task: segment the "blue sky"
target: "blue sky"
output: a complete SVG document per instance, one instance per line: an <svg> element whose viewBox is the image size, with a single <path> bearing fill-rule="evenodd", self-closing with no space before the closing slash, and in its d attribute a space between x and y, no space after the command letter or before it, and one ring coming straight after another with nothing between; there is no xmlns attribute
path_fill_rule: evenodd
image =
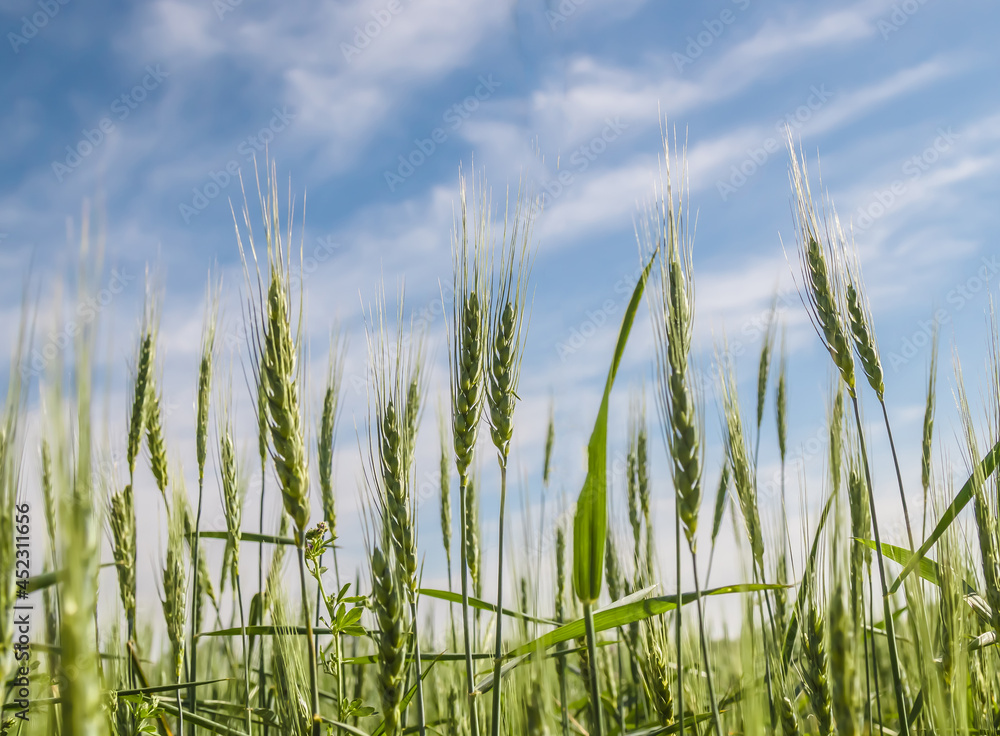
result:
<svg viewBox="0 0 1000 736"><path fill-rule="evenodd" d="M795 295L781 246L794 243L783 132L787 123L822 177L843 221L853 221L886 365L889 404L911 494L918 488L919 437L931 321L942 323L941 439L953 445L949 387L951 346L956 345L973 382L985 356L986 305L999 280L1000 176L999 10L993 2L869 1L814 4L744 0L691 3L585 0L510 3L457 0L379 0L337 3L176 0L125 3L72 0L0 0L0 142L0 253L4 346L8 353L23 286L30 277L44 312L72 271L76 248L67 240L67 217L77 229L85 198L106 235L106 304L98 310L105 329L112 445L124 418L123 382L137 324L147 263L165 287L161 351L170 413L166 420L177 462L193 477L192 396L208 268L222 274L226 291L225 350L238 350L240 269L230 206L242 207L238 171L254 194L253 157L274 156L283 191L290 180L308 268L303 280L312 371L319 383L331 323L339 321L351 337L344 419L337 448L347 547L360 551L357 431L364 431L365 351L361 309L383 279L390 292L405 279L408 307L425 316L435 365L432 392L446 384L438 283L450 280L450 243L460 164L486 173L498 202L522 180L547 200L538 221L533 306L515 441L517 465L535 495L549 394L556 399L558 487L574 497L582 480L584 448L638 255L635 220L654 190L664 123L687 141L695 235L699 361L706 368L723 333L734 342L746 399L752 395L760 327L773 291L779 287L790 355L793 449L819 435L830 380L828 362ZM650 380L652 334L644 313L626 358L612 417L623 431L630 389ZM440 574L436 499L419 507L429 577ZM432 393L424 423L419 478L432 488L437 422ZM706 396L708 485L714 485L720 455L716 405ZM897 509L880 433L873 431L881 499L890 515ZM820 495L823 454L805 448L803 465L810 504ZM761 476L774 477L773 427L766 425ZM495 487L493 453L483 447L484 485ZM669 506L669 485L660 472L661 506ZM248 441L251 413L240 409ZM495 496L483 499L488 521ZM736 565L716 579L740 575Z"/></svg>

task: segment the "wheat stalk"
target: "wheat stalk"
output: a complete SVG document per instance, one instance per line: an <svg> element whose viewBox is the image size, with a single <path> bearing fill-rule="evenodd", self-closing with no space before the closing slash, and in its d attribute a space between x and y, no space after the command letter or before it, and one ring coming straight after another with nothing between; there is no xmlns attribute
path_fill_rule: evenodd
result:
<svg viewBox="0 0 1000 736"><path fill-rule="evenodd" d="M459 478L460 513L462 517L461 566L463 624L468 702L471 736L480 736L475 704L472 650L468 616L468 577L478 578L478 560L470 560L470 552L478 548L469 537L470 503L470 480L469 473L481 419L485 389L484 376L488 329L488 293L487 250L491 241L491 222L487 192L478 193L474 185L471 191L472 207L470 212L469 193L464 176L460 175L460 219L456 226L453 249L454 269L453 314L450 339L451 355L449 366L453 442ZM477 194L483 198L477 203Z"/></svg>
<svg viewBox="0 0 1000 736"><path fill-rule="evenodd" d="M694 319L693 239L687 227L690 219L685 151L681 150L678 162L672 162L668 136L664 136L664 176L659 186L656 205L649 213L641 239L648 254L660 253L659 274L651 307L656 345L657 396L666 449L671 461L677 523L675 552L676 562L677 594L680 595L680 528L682 524L690 554L695 580L701 650L707 676L706 680L715 728L721 735L722 727L712 680L702 607L699 571L697 565L697 527L702 495L703 436L704 428L689 362ZM681 640L681 615L676 616L679 732L684 733L684 693L680 686L682 663ZM675 190L672 168L679 164L679 182Z"/></svg>
<svg viewBox="0 0 1000 736"><path fill-rule="evenodd" d="M202 350L198 374L196 408L196 457L198 468L198 499L194 522L194 533L190 538L191 551L194 563L194 569L198 570L201 564L199 532L203 506L204 486L204 468L207 456L210 393L216 348L216 328L219 310L219 285L214 290L210 284L206 297L206 311L202 327ZM196 628L200 626L202 599L200 588L200 575L196 574L194 582L192 626L190 647L191 671L191 681L197 681L197 663L198 645ZM189 690L189 706L193 714L197 712L197 703L195 687Z"/></svg>
<svg viewBox="0 0 1000 736"><path fill-rule="evenodd" d="M150 457L150 467L161 495L166 503L167 499L167 488L169 480L164 436L162 424L162 393L158 393L151 382L148 400L148 413L146 429L147 437L147 446Z"/></svg>
<svg viewBox="0 0 1000 736"><path fill-rule="evenodd" d="M406 624L405 597L400 589L401 584L396 578L396 567L381 547L376 547L371 554L372 582L372 604L378 626L377 655L379 665L378 690L381 701L384 729L387 736L397 736L402 733L400 706L403 694L403 679L406 657ZM384 538L383 544L392 544L391 540Z"/></svg>
<svg viewBox="0 0 1000 736"><path fill-rule="evenodd" d="M162 572L163 597L161 602L169 640L173 651L174 663L173 674L176 682L180 683L183 672L185 644L187 586L187 567L185 557L185 529L183 515L183 504L176 499L183 491L178 485L173 491L174 499L169 516L166 556Z"/></svg>
<svg viewBox="0 0 1000 736"><path fill-rule="evenodd" d="M821 231L804 164L800 164L789 132L789 145L802 277L805 288L804 300L817 333L823 341L847 388L853 406L866 483L870 490L872 485L855 378L853 353L848 338L843 313L844 272L843 249L835 246L844 242L835 213L826 218L826 227ZM882 552L881 538L873 498L869 492L869 502L876 547L876 559L883 596L883 605L890 662L902 736L909 736L909 731L896 642Z"/></svg>
<svg viewBox="0 0 1000 736"><path fill-rule="evenodd" d="M134 629L136 602L136 560L137 538L134 498L131 485L126 485L123 490L115 493L110 498L107 511L112 545L112 552L118 575L120 599L128 622L129 633Z"/></svg>
<svg viewBox="0 0 1000 736"><path fill-rule="evenodd" d="M489 329L487 340L490 348L487 358L488 387L487 396L491 437L497 450L501 479L497 574L497 614L494 653L494 670L492 735L499 736L501 719L503 614L502 609L504 586L504 550L507 484L507 469L519 377L526 330L526 293L530 263L528 252L532 226L531 209L524 207L525 197L519 191L510 223L505 219L499 267L491 290Z"/></svg>
<svg viewBox="0 0 1000 736"><path fill-rule="evenodd" d="M369 351L374 377L372 382L373 430L370 440L375 449L371 452L370 469L383 523L388 527L386 537L391 544L391 558L395 565L395 581L406 593L413 622L413 639L418 729L423 736L426 726L417 620L418 584L417 555L417 533L413 492L413 467L423 388L422 369L422 338L408 339L403 332L403 297L400 293L395 338L390 338L385 312L384 293L380 293L375 309L369 316L367 327Z"/></svg>
<svg viewBox="0 0 1000 736"><path fill-rule="evenodd" d="M319 711L318 668L306 586L304 552L305 534L309 520L309 476L305 441L299 396L299 371L297 365L301 340L300 334L302 311L301 301L298 310L299 326L293 330L290 250L292 207L288 207L288 233L282 235L275 168L273 164L268 168L266 190L258 185L265 237L267 278L265 291L259 271L248 204L244 204L244 219L248 236L249 253L257 270L255 282L250 275L247 251L237 227L237 238L248 286L252 289L256 283L258 303L250 306L252 348L255 361L254 372L263 389L266 406L267 430L270 440L269 453L275 467L285 512L293 521L298 554L301 601L307 634L313 736L321 736L322 722Z"/></svg>

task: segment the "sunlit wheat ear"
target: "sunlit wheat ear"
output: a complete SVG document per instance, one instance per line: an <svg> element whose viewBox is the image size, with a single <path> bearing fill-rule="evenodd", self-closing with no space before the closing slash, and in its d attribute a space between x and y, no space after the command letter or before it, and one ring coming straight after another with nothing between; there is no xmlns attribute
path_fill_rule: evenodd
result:
<svg viewBox="0 0 1000 736"><path fill-rule="evenodd" d="M779 362L778 379L775 394L775 406L777 437L780 458L783 464L787 456L787 363L786 342L783 330L781 349L781 356Z"/></svg>
<svg viewBox="0 0 1000 736"><path fill-rule="evenodd" d="M728 462L731 469L734 486L757 570L763 571L763 535L757 502L755 471L751 463L737 391L735 375L731 364L722 363L720 373L720 391L722 399L722 412L723 430Z"/></svg>
<svg viewBox="0 0 1000 736"><path fill-rule="evenodd" d="M299 395L300 377L298 366L302 309L301 294L297 317L293 316L291 285L291 236L292 206L287 207L287 232L282 232L275 171L272 165L268 172L266 188L259 187L265 239L263 274L258 259L248 203L244 207L243 216L248 242L245 248L239 227L237 234L247 284L255 296L249 300L247 311L254 373L259 382L266 411L258 411L258 418L266 418L270 446L269 450L279 482L284 509L294 523L297 538L301 543L309 518L309 478Z"/></svg>
<svg viewBox="0 0 1000 736"><path fill-rule="evenodd" d="M166 555L162 575L162 605L167 631L174 657L174 667L173 672L176 681L180 682L183 671L184 660L187 593L187 562L185 558L185 533L184 512L185 504L177 498L184 493L182 487L175 487L169 515Z"/></svg>
<svg viewBox="0 0 1000 736"><path fill-rule="evenodd" d="M833 494L839 493L842 478L844 397L842 383L838 380L836 391L829 413L829 457L830 473L833 484Z"/></svg>
<svg viewBox="0 0 1000 736"><path fill-rule="evenodd" d="M757 390L757 403L756 424L759 446L759 436L763 418L770 370L774 348L777 323L777 301L778 295L776 291L771 302L766 329L762 341L761 350L758 363Z"/></svg>
<svg viewBox="0 0 1000 736"><path fill-rule="evenodd" d="M392 557L398 566L397 581L407 591L411 602L416 595L417 583L417 540L412 473L416 439L423 389L422 357L423 343L419 336L411 339L404 335L403 296L399 295L394 325L390 325L386 310L384 293L380 292L375 307L367 314L366 323L369 358L372 368L369 464L370 484L375 491L384 519L391 531Z"/></svg>
<svg viewBox="0 0 1000 736"><path fill-rule="evenodd" d="M452 517L450 475L450 452L443 411L439 404L440 428L439 488L440 492L440 522L442 537L442 542L445 553L450 578L451 563Z"/></svg>
<svg viewBox="0 0 1000 736"><path fill-rule="evenodd" d="M641 578L642 568L641 560L643 552L642 539L642 525L643 521L638 474L638 438L640 430L640 424L645 424L645 419L643 406L644 402L637 396L633 396L630 402L628 437L628 448L626 458L626 477L625 482L627 494L629 521L633 537L633 556L635 563L637 579Z"/></svg>
<svg viewBox="0 0 1000 736"><path fill-rule="evenodd" d="M196 402L196 457L198 465L199 485L204 481L204 468L207 457L210 396L216 349L216 329L219 313L219 286L213 289L210 285L207 296L208 307L202 329L202 350L199 364L197 397Z"/></svg>
<svg viewBox="0 0 1000 736"><path fill-rule="evenodd" d="M859 711L857 693L858 682L855 673L855 665L854 622L850 619L849 598L849 591L845 584L844 566L842 556L838 554L834 572L834 587L829 605L830 670L832 685L832 705L838 736L854 736L857 732L857 715ZM853 547L857 544L849 539L847 543Z"/></svg>
<svg viewBox="0 0 1000 736"><path fill-rule="evenodd" d="M783 736L799 736L801 733L796 707L792 700L787 696L783 696L778 699L778 714L780 719L781 731Z"/></svg>
<svg viewBox="0 0 1000 736"><path fill-rule="evenodd" d="M485 389L484 373L489 327L489 302L488 264L492 239L492 224L487 192L472 190L471 210L464 176L460 181L461 221L456 230L453 252L454 264L453 318L450 327L451 348L450 373L452 401L452 422L454 446L459 474L466 477L471 462L481 419Z"/></svg>
<svg viewBox="0 0 1000 736"><path fill-rule="evenodd" d="M477 597L481 594L482 583L480 565L481 555L480 538L479 483L478 475L474 474L468 479L467 500L467 510L465 522L466 540L466 552L469 576L472 581L474 590Z"/></svg>
<svg viewBox="0 0 1000 736"><path fill-rule="evenodd" d="M220 403L219 450L219 467L224 515L232 558L232 570L234 577L240 574L240 550L242 534L242 516L246 485L240 470L237 457L228 398L224 398Z"/></svg>
<svg viewBox="0 0 1000 736"><path fill-rule="evenodd" d="M163 498L167 500L168 473L164 434L162 423L162 393L158 393L151 381L148 399L148 413L146 425L147 445L149 453L151 470Z"/></svg>
<svg viewBox="0 0 1000 736"><path fill-rule="evenodd" d="M638 237L646 253L660 252L658 277L650 297L656 343L656 394L668 453L672 459L671 469L677 500L677 507L689 546L695 544L701 497L702 447L703 428L692 374L688 366L694 319L694 286L692 262L692 238L690 231L685 162L681 159L681 184L675 190L668 164L665 182L658 193L656 206L650 208Z"/></svg>
<svg viewBox="0 0 1000 736"><path fill-rule="evenodd" d="M134 620L136 601L136 560L137 536L135 510L132 487L129 483L123 490L114 493L110 498L108 506L108 517L113 557L118 575L120 598L127 620Z"/></svg>
<svg viewBox="0 0 1000 736"><path fill-rule="evenodd" d="M377 656L379 665L378 688L386 734L393 736L401 733L401 704L404 687L403 680L406 658L406 601L391 560L391 551L376 546L371 555L372 591L372 605L378 629L377 642ZM382 543L390 542L386 537Z"/></svg>
<svg viewBox="0 0 1000 736"><path fill-rule="evenodd" d="M783 586L774 590L774 616L778 631L784 631L788 621L787 591ZM783 544L778 554L775 569L775 582L779 585L785 585L789 583L788 564L788 560L786 546Z"/></svg>
<svg viewBox="0 0 1000 736"><path fill-rule="evenodd" d="M565 621L566 611L566 578L565 574L566 536L565 528L561 524L556 527L555 536L555 619L560 622Z"/></svg>
<svg viewBox="0 0 1000 736"><path fill-rule="evenodd" d="M58 531L57 508L57 502L52 474L53 470L51 450L48 440L43 438L41 442L40 455L41 485L46 523L47 534L50 547L49 554L55 555L57 548Z"/></svg>
<svg viewBox="0 0 1000 736"><path fill-rule="evenodd" d="M606 538L605 567L605 572L609 595L612 601L616 601L622 597L624 580L623 580L621 564L619 560L618 545L613 532L609 532Z"/></svg>
<svg viewBox="0 0 1000 736"><path fill-rule="evenodd" d="M288 633L280 633L273 637L271 664L273 675L268 679L274 689L274 708L281 731L292 736L304 736L309 733L309 715L307 666L302 657L302 649L296 635ZM287 610L286 593L282 587L279 574L273 582L270 604L275 625L281 627L292 627L294 623Z"/></svg>
<svg viewBox="0 0 1000 736"><path fill-rule="evenodd" d="M926 521L929 500L928 497L931 485L933 437L936 399L938 340L938 333L936 322L932 338L931 359L928 374L928 385L923 423L921 454L921 481L924 499L924 516Z"/></svg>
<svg viewBox="0 0 1000 736"><path fill-rule="evenodd" d="M817 593L814 586L807 605L805 625L802 630L803 662L801 667L803 680L815 716L818 722L820 736L828 736L832 731L832 698L829 680L829 668L827 656L826 631L826 622L819 603L815 600Z"/></svg>
<svg viewBox="0 0 1000 736"><path fill-rule="evenodd" d="M880 401L884 400L884 374L877 345L869 302L865 294L857 253L847 246L846 236L841 235L844 250L847 254L845 258L847 266L846 307L855 347L868 382Z"/></svg>
<svg viewBox="0 0 1000 736"><path fill-rule="evenodd" d="M643 519L645 530L645 550L643 559L645 580L653 580L655 563L654 536L651 513L651 487L649 465L648 436L647 424L645 420L645 400L637 432L636 441L636 478L638 490L639 504Z"/></svg>
<svg viewBox="0 0 1000 736"><path fill-rule="evenodd" d="M653 617L643 622L642 627L643 631L642 642L638 655L643 687L651 705L657 722L662 726L670 726L674 720L674 703L670 684L674 678L667 633L660 617Z"/></svg>
<svg viewBox="0 0 1000 736"><path fill-rule="evenodd" d="M492 285L488 333L488 363L489 385L487 393L491 435L502 465L506 465L513 428L513 419L527 324L527 290L531 261L529 250L532 233L533 219L523 192L519 192L514 203L514 211L506 216L495 281Z"/></svg>
<svg viewBox="0 0 1000 736"><path fill-rule="evenodd" d="M336 539L336 506L333 485L333 457L336 429L340 412L340 397L344 362L346 354L346 341L336 332L331 339L330 354L324 389L322 410L317 440L318 471L324 517L332 536Z"/></svg>
<svg viewBox="0 0 1000 736"><path fill-rule="evenodd" d="M554 449L555 433L554 400L550 400L545 444L544 448L542 481L545 488L548 488L551 477L553 453Z"/></svg>
<svg viewBox="0 0 1000 736"><path fill-rule="evenodd" d="M196 572L200 595L205 595L214 605L218 606L218 598L206 560L204 555L199 555ZM192 511L188 497L186 493L180 494L175 493L170 504L177 503L181 505L182 516L185 526L184 536L190 551L195 532L194 514ZM199 616L205 614L200 605L195 609ZM198 620L196 628L200 630L202 622Z"/></svg>
<svg viewBox="0 0 1000 736"><path fill-rule="evenodd" d="M132 393L131 407L128 420L129 428L126 451L126 456L131 484L134 474L135 460L139 452L149 413L149 398L151 391L153 366L155 359L155 331L151 325L144 325L139 344L134 378L131 385Z"/></svg>
<svg viewBox="0 0 1000 736"><path fill-rule="evenodd" d="M804 161L801 165L790 138L791 177L795 201L794 207L802 282L805 293L803 298L814 326L846 383L851 397L855 397L856 385L853 353L842 311L844 270L829 219L821 226L811 193Z"/></svg>

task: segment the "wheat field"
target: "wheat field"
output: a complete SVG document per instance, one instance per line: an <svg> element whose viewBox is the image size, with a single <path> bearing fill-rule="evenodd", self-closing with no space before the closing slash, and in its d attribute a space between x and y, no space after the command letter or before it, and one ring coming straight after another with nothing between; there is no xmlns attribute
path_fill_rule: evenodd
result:
<svg viewBox="0 0 1000 736"><path fill-rule="evenodd" d="M0 427L0 660L5 678L1 734L129 735L145 733L248 735L550 734L841 734L994 733L1000 730L1000 663L995 646L1000 618L1000 442L1000 323L989 314L990 382L980 406L970 405L957 356L954 373L962 446L957 479L941 463L934 423L940 393L936 344L927 374L919 488L905 488L885 398L886 378L857 246L789 139L789 172L795 241L783 243L806 314L828 355L831 376L820 488L788 472L789 383L783 325L773 306L748 397L720 339L707 389L695 367L696 249L684 151L665 144L660 177L637 228L642 271L623 316L586 451L586 477L568 514L536 518L537 528L512 529L511 445L523 430L518 389L530 325L536 236L537 207L525 190L498 205L481 175L460 176L446 311L448 394L430 396L432 362L401 297L376 293L365 310L368 415L356 421L363 464L365 564L355 570L339 563L338 509L342 495L332 464L340 427L346 342L335 332L315 407L304 389L305 321L292 220L281 207L273 164L256 200L235 218L248 360L234 368L220 359L218 283L210 283L201 337L194 417L196 488L186 488L164 425L164 394L158 329L163 294L151 283L130 345L128 414L121 423L120 464L97 462L109 448L92 428L100 399L93 376L95 326L76 331L70 356L36 384L21 379L35 319L26 300ZM627 425L614 427L609 409L618 370L631 333L652 334L651 386L631 392ZM150 566L137 555L138 540L153 534L135 499L153 498L166 519L155 564L161 615L142 620L136 584ZM440 526L417 528L417 438L438 426ZM744 560L742 583L713 588L699 560L711 563L728 515ZM781 460L780 514L762 513L757 463L765 427ZM552 452L560 434L550 407L541 476L527 481L556 508ZM234 425L234 395L242 390L254 411L256 442L243 448ZM874 432L891 447L894 470L874 493L870 451ZM890 545L875 495L899 505L906 544ZM448 588L424 586L424 552L433 547L445 553ZM76 291L85 296L97 283L101 262L84 239ZM786 500L809 495L815 502L803 543L791 527ZM537 563L513 565L526 534L554 539ZM498 518L498 548L486 565L481 515ZM711 626L707 599L739 612L737 626ZM661 500L671 508L672 529L657 529L651 509ZM203 513L207 498L221 499L223 523L212 527ZM705 433L721 430L723 454L709 458ZM608 461L611 441L628 446L624 467ZM27 405L38 391L40 427L27 427ZM479 497L486 474L496 474L498 498ZM114 568L116 588L97 585L101 567ZM663 452L668 472L653 473L652 455ZM612 484L624 489L623 508L613 508ZM264 514L269 498L280 499L281 515ZM207 546L224 546L221 568ZM923 519L907 506L922 496Z"/></svg>

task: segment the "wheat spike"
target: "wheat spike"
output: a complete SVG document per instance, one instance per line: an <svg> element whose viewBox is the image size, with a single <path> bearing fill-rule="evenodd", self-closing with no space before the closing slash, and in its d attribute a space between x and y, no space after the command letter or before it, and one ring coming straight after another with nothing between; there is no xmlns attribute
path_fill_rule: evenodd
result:
<svg viewBox="0 0 1000 736"><path fill-rule="evenodd" d="M120 599L128 620L134 620L136 601L136 560L137 538L135 511L132 487L129 483L123 490L112 495L109 502L108 515L112 546L112 551L118 575Z"/></svg>
<svg viewBox="0 0 1000 736"><path fill-rule="evenodd" d="M167 497L168 475L164 436L162 424L162 396L150 383L150 393L148 398L147 437L147 445L150 457L150 466L158 487L165 501Z"/></svg>
<svg viewBox="0 0 1000 736"><path fill-rule="evenodd" d="M163 597L161 601L168 634L174 657L174 676L176 682L180 683L184 664L187 588L187 563L185 557L185 527L184 512L185 504L177 499L183 492L182 488L176 487L173 494L175 502L171 504L169 520L166 556L162 573Z"/></svg>
<svg viewBox="0 0 1000 736"><path fill-rule="evenodd" d="M378 626L377 653L379 664L378 685L386 736L398 736L401 732L401 719L400 706L404 690L403 679L406 657L406 611L405 600L394 572L393 565L381 548L375 547L371 557L372 579L372 604Z"/></svg>
<svg viewBox="0 0 1000 736"><path fill-rule="evenodd" d="M808 308L814 326L840 372L852 398L857 394L853 354L841 308L843 271L839 252L835 248L835 225L828 221L825 228L821 228L812 198L804 161L801 165L790 138L791 176L795 200L795 213L799 239L801 272L805 290L804 302Z"/></svg>
<svg viewBox="0 0 1000 736"><path fill-rule="evenodd" d="M819 724L820 736L827 736L832 733L832 704L826 647L826 624L818 604L812 596L807 607L807 615L802 637L804 660L802 670L804 684L808 693L814 714Z"/></svg>

